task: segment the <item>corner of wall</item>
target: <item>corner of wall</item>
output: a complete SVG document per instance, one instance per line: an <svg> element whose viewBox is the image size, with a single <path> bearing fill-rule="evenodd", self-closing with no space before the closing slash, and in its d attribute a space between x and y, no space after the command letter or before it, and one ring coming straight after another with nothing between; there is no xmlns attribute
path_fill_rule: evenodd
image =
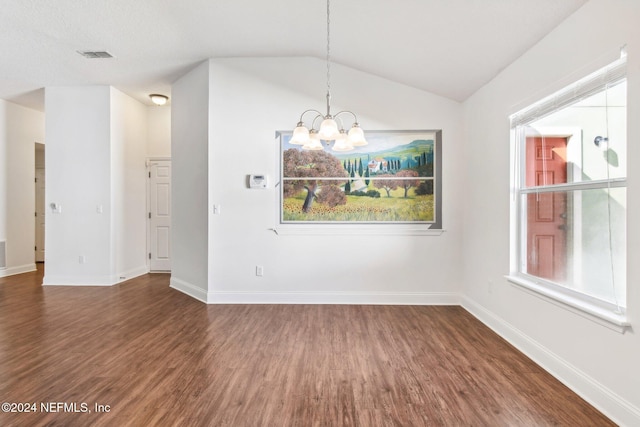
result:
<svg viewBox="0 0 640 427"><path fill-rule="evenodd" d="M176 278L172 276L170 280L170 287L191 297L195 299L204 303L209 304L213 302L214 298L206 291L197 286L183 280Z"/></svg>
<svg viewBox="0 0 640 427"><path fill-rule="evenodd" d="M504 319L464 295L461 306L479 320L572 390L615 422L621 425L640 425L640 409L575 366L512 325Z"/></svg>

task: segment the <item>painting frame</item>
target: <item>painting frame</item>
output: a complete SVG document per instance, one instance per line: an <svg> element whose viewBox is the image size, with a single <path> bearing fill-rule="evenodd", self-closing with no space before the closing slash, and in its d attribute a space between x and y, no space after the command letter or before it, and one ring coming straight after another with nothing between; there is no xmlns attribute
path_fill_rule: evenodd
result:
<svg viewBox="0 0 640 427"><path fill-rule="evenodd" d="M442 230L442 129L429 130L395 130L367 131L366 136L369 144L349 152L333 152L328 144L323 143L325 150L313 154L289 143L292 131L276 131L279 173L277 211L279 226L325 227L330 225L340 227L356 226L395 227L407 226L428 230Z"/></svg>

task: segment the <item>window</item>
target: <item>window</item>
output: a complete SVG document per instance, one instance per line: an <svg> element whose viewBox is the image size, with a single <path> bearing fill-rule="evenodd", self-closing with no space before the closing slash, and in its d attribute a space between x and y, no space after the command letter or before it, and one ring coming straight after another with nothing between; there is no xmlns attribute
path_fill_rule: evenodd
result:
<svg viewBox="0 0 640 427"><path fill-rule="evenodd" d="M329 145L320 151L304 150L302 146L290 144L291 133L278 132L276 136L280 141L279 159L280 165L279 223L277 231L292 230L321 230L325 233L329 227L340 232L359 230L379 232L421 234L438 234L442 232L442 209L441 130L414 131L367 131L368 145L347 152L333 151Z"/></svg>
<svg viewBox="0 0 640 427"><path fill-rule="evenodd" d="M626 303L626 98L625 57L609 66L511 116L513 153L514 191L512 202L512 256L511 281L574 308L625 327L624 314Z"/></svg>

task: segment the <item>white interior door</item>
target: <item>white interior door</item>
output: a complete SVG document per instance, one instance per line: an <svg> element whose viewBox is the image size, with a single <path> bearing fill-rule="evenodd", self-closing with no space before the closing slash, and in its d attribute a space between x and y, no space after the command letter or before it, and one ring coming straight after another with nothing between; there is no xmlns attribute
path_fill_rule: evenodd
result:
<svg viewBox="0 0 640 427"><path fill-rule="evenodd" d="M150 247L149 251L150 271L171 271L171 265L171 164L170 160L160 160L150 162L149 171L149 241Z"/></svg>
<svg viewBox="0 0 640 427"><path fill-rule="evenodd" d="M36 210L35 215L35 262L45 262L45 215L46 211L45 206L45 169L41 168L36 168L35 189L36 200L35 206Z"/></svg>

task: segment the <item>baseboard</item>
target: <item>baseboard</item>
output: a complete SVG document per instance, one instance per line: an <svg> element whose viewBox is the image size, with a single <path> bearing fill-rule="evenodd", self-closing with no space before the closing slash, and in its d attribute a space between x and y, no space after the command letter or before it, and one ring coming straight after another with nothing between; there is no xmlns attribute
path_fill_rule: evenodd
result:
<svg viewBox="0 0 640 427"><path fill-rule="evenodd" d="M136 268L125 271L118 274L115 278L115 283L119 283L147 274L149 271L147 266L143 265Z"/></svg>
<svg viewBox="0 0 640 427"><path fill-rule="evenodd" d="M96 276L85 277L69 276L53 276L49 275L43 277L43 286L111 286L115 284L113 281L115 279L111 276L102 276L104 277Z"/></svg>
<svg viewBox="0 0 640 427"><path fill-rule="evenodd" d="M148 273L148 267L146 265L131 269L112 276L94 276L88 277L64 276L54 276L48 275L43 278L43 286L111 286L134 278Z"/></svg>
<svg viewBox="0 0 640 427"><path fill-rule="evenodd" d="M567 361L551 351L484 307L464 296L461 305L465 309L556 378L616 423L622 426L640 426L640 409L615 393Z"/></svg>
<svg viewBox="0 0 640 427"><path fill-rule="evenodd" d="M209 303L216 304L342 304L365 305L460 305L460 295L456 293L391 293L379 292L375 293L339 292L271 292L266 293L252 292L210 292L209 297Z"/></svg>
<svg viewBox="0 0 640 427"><path fill-rule="evenodd" d="M13 275L31 272L36 270L36 266L35 262L30 264L27 264L19 266L12 267L8 267L0 270L0 277L12 276Z"/></svg>
<svg viewBox="0 0 640 427"><path fill-rule="evenodd" d="M171 276L170 281L170 287L187 295L200 301L205 303L209 303L208 298L208 292L192 284L177 278Z"/></svg>

